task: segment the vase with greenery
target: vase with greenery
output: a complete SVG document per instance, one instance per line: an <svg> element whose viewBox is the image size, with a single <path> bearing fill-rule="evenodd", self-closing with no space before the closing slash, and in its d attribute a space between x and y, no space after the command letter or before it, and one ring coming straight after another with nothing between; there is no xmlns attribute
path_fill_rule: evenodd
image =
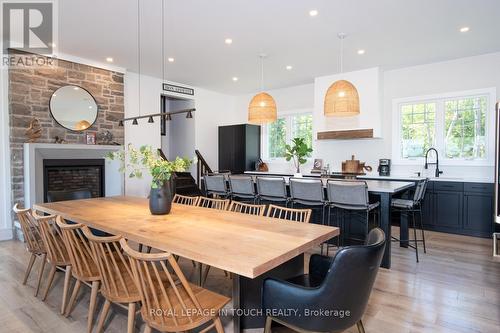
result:
<svg viewBox="0 0 500 333"><path fill-rule="evenodd" d="M296 168L296 172L295 176L301 176L300 169L300 165L305 164L307 161L306 157L312 152L312 148L308 146L303 138L296 137L292 141L292 145L285 145L285 157L286 161L293 160L295 168Z"/></svg>
<svg viewBox="0 0 500 333"><path fill-rule="evenodd" d="M170 213L172 198L172 185L171 180L173 172L185 172L190 166L192 161L186 158L177 157L174 161L168 161L162 158L157 150L153 150L151 146L141 146L138 150L129 144L127 150L122 150L115 152L110 152L106 157L111 160L121 160L120 172L128 173L129 178L142 178L145 171L149 172L152 178L149 200L149 206L150 210L153 215L161 215Z"/></svg>

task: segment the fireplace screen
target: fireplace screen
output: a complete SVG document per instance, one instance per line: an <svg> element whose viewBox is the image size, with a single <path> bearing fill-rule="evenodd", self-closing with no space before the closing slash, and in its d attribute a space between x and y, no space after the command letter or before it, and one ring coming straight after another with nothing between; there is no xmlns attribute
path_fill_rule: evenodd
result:
<svg viewBox="0 0 500 333"><path fill-rule="evenodd" d="M43 163L44 167L44 202L47 202L47 193L51 191L71 191L84 189L89 190L93 197L103 197L105 194L104 169L105 165L103 159L45 159Z"/></svg>

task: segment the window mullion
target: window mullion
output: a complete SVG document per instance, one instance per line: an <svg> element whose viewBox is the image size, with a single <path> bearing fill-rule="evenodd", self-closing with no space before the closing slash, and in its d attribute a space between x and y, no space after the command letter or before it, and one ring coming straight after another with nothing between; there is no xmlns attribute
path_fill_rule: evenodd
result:
<svg viewBox="0 0 500 333"><path fill-rule="evenodd" d="M438 150L439 154L445 158L445 141L444 143L445 138L444 133L446 129L445 126L445 99L436 100L435 130L435 138L434 147Z"/></svg>
<svg viewBox="0 0 500 333"><path fill-rule="evenodd" d="M292 138L292 132L291 134L292 126L292 116L288 115L290 116L286 116L286 142L287 144L291 144Z"/></svg>

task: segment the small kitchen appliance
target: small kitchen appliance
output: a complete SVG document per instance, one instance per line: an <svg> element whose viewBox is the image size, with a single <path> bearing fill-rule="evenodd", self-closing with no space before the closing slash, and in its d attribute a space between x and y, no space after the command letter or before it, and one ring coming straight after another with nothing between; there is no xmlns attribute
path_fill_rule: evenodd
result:
<svg viewBox="0 0 500 333"><path fill-rule="evenodd" d="M390 176L391 160L389 159L379 159L379 164L378 168L379 176Z"/></svg>

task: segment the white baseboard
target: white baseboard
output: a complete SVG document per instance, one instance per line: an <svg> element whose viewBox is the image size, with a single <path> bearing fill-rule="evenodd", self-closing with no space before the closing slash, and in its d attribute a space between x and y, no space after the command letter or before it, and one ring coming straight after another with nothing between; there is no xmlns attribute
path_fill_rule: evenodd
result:
<svg viewBox="0 0 500 333"><path fill-rule="evenodd" d="M3 229L0 229L0 241L9 240L11 240L13 237L13 232L12 228L7 228Z"/></svg>

